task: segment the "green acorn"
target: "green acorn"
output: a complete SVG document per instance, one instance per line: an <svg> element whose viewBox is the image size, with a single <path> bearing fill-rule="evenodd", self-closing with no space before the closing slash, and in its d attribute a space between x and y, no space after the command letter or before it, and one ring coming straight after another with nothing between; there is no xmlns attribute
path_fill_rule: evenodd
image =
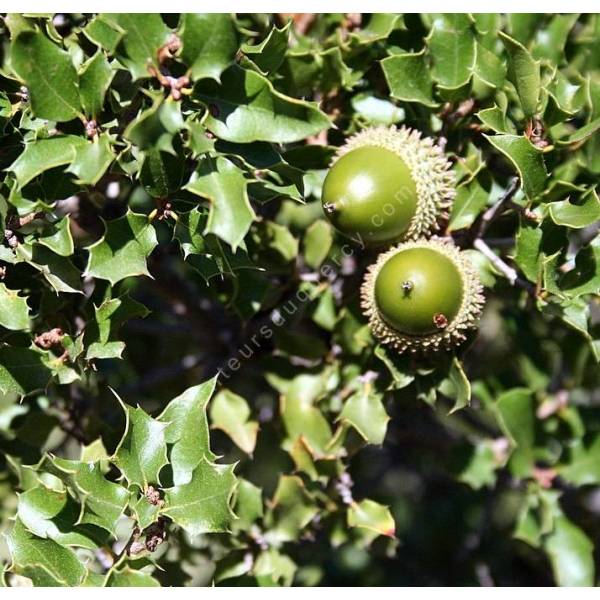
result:
<svg viewBox="0 0 600 600"><path fill-rule="evenodd" d="M469 259L451 243L433 239L403 243L380 255L376 263L369 268L361 289L362 306L375 336L384 343L392 346L400 352L426 352L448 349L461 343L466 338L465 331L476 327L484 302L482 287L477 274Z"/></svg>
<svg viewBox="0 0 600 600"><path fill-rule="evenodd" d="M322 201L324 212L336 229L350 237L357 238L367 244L383 244L426 237L436 230L438 218L443 215L455 196L454 179L450 164L439 147L435 145L431 138L421 138L421 132L403 127L399 129L382 127L367 128L347 140L346 144L339 149L323 184Z"/></svg>

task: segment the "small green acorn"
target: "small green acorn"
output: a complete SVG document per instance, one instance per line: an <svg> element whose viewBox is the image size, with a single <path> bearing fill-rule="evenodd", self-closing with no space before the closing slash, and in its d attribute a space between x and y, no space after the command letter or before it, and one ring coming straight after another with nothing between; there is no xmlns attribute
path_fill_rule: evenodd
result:
<svg viewBox="0 0 600 600"><path fill-rule="evenodd" d="M484 302L482 286L476 272L469 259L451 243L433 239L403 243L380 255L376 263L368 269L361 291L362 306L375 336L401 352L422 353L452 348L466 339L465 331L476 327Z"/></svg>
<svg viewBox="0 0 600 600"><path fill-rule="evenodd" d="M455 197L454 178L450 164L439 147L435 145L431 138L421 138L421 132L403 127L399 129L380 126L366 129L348 139L345 145L340 147L324 182L322 192L322 203L324 212L336 229L348 236L372 245L390 243L427 237L437 229L437 222Z"/></svg>

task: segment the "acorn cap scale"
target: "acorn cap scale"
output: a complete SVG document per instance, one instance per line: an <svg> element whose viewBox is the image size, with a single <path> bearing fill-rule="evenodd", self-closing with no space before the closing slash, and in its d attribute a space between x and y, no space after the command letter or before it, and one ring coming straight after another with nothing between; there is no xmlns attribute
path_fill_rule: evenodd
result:
<svg viewBox="0 0 600 600"><path fill-rule="evenodd" d="M450 164L439 147L435 146L431 138L421 138L420 132L406 128L375 127L366 129L347 140L346 144L339 149L323 184L322 199L323 208L327 217L340 232L369 244L382 244L417 238L428 235L437 229L437 221L451 203L455 195L453 175Z"/></svg>
<svg viewBox="0 0 600 600"><path fill-rule="evenodd" d="M369 268L361 290L362 306L369 320L373 334L384 343L392 346L401 352L428 352L455 346L465 339L465 330L475 327L483 305L482 287L475 270L468 259L453 244L436 240L420 240L415 242L406 242L380 255L376 263Z"/></svg>

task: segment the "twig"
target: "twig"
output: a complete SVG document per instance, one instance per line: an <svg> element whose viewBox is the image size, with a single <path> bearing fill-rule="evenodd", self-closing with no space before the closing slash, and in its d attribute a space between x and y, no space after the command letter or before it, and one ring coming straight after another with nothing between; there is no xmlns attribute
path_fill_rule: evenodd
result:
<svg viewBox="0 0 600 600"><path fill-rule="evenodd" d="M530 293L535 294L535 286L520 277L515 269L511 267L507 264L497 255L493 251L482 239L477 239L473 242L473 246L488 258L491 262L509 282L511 285L520 287L527 290Z"/></svg>
<svg viewBox="0 0 600 600"><path fill-rule="evenodd" d="M485 211L482 217L477 230L476 238L480 238L484 235L491 223L501 211L508 202L512 199L519 188L520 181L518 177L514 177L503 195L499 198L495 204Z"/></svg>

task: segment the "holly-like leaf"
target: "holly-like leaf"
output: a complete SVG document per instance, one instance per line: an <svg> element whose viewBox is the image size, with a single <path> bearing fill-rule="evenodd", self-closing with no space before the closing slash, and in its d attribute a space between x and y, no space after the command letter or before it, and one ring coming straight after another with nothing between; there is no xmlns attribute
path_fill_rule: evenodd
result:
<svg viewBox="0 0 600 600"><path fill-rule="evenodd" d="M75 157L66 171L74 174L81 185L95 185L105 173L115 158L110 139L109 134L103 134L92 142L84 145L79 145L75 150Z"/></svg>
<svg viewBox="0 0 600 600"><path fill-rule="evenodd" d="M408 102L415 102L428 107L438 106L433 97L433 86L429 69L425 59L424 51L417 53L396 54L382 60L381 64L391 95L395 98Z"/></svg>
<svg viewBox="0 0 600 600"><path fill-rule="evenodd" d="M576 204L571 203L569 199L562 201L550 203L548 209L550 216L556 224L578 229L592 225L600 220L600 201L594 189L584 197L582 203Z"/></svg>
<svg viewBox="0 0 600 600"><path fill-rule="evenodd" d="M253 61L263 73L268 73L277 69L281 64L284 59L288 44L291 21L281 28L273 27L263 41L258 44L242 44L241 51Z"/></svg>
<svg viewBox="0 0 600 600"><path fill-rule="evenodd" d="M69 135L60 135L49 138L37 140L26 144L25 148L14 163L7 168L15 174L18 184L22 187L45 171L63 165L70 164L75 157L78 148L87 144L86 140L80 137Z"/></svg>
<svg viewBox="0 0 600 600"><path fill-rule="evenodd" d="M117 49L120 60L130 72L134 80L150 76L149 66L158 67L157 51L168 41L169 30L158 13L110 13L101 16L103 20L116 29L125 32Z"/></svg>
<svg viewBox="0 0 600 600"><path fill-rule="evenodd" d="M500 31L499 35L507 51L509 59L508 66L508 74L511 81L515 87L521 103L521 106L526 117L531 117L536 114L541 88L540 66L538 62L534 60L528 50L517 40Z"/></svg>
<svg viewBox="0 0 600 600"><path fill-rule="evenodd" d="M389 537L395 537L395 522L389 510L389 508L369 499L366 499L359 502L353 502L348 509L347 517L349 527L355 527L364 528L372 531L379 535L383 535Z"/></svg>
<svg viewBox="0 0 600 600"><path fill-rule="evenodd" d="M476 178L466 184L460 185L457 190L457 194L452 206L448 228L449 231L454 231L470 227L475 221L487 203L489 198L489 194L482 186Z"/></svg>
<svg viewBox="0 0 600 600"><path fill-rule="evenodd" d="M169 100L165 101L159 96L151 107L141 113L138 118L132 121L125 131L123 135L142 150L150 150L174 153L172 144L173 136L183 128L180 104Z"/></svg>
<svg viewBox="0 0 600 600"><path fill-rule="evenodd" d="M447 14L435 17L427 42L433 60L432 77L443 87L453 89L463 86L470 80L475 62L476 55L475 38L472 28L472 24L468 16L464 14Z"/></svg>
<svg viewBox="0 0 600 600"><path fill-rule="evenodd" d="M126 295L104 301L99 307L95 308L95 320L87 324L84 335L84 341L87 346L86 355L87 360L114 358L120 358L125 346L124 342L118 340L117 336L120 326L125 322L134 317L145 317L148 313L146 307Z"/></svg>
<svg viewBox="0 0 600 600"><path fill-rule="evenodd" d="M499 419L499 424L512 443L514 448L510 463L513 472L520 477L529 475L534 463L534 436L535 416L533 410L531 394L526 388L516 388L501 394L496 403Z"/></svg>
<svg viewBox="0 0 600 600"><path fill-rule="evenodd" d="M3 345L0 349L0 393L14 393L22 396L46 387L51 376L51 372L43 361L43 357L39 352L27 348L15 347Z"/></svg>
<svg viewBox="0 0 600 600"><path fill-rule="evenodd" d="M79 72L79 93L81 98L81 102L85 113L90 119L96 119L100 114L102 110L105 96L109 88L115 74L103 52L99 49L95 55L85 62L82 66Z"/></svg>
<svg viewBox="0 0 600 600"><path fill-rule="evenodd" d="M125 432L115 452L114 461L130 484L138 486L141 490L145 491L149 484L156 484L160 483L159 475L162 467L168 464L165 436L166 424L152 418L140 407L134 408L125 404L119 399L125 413L126 419Z"/></svg>
<svg viewBox="0 0 600 600"><path fill-rule="evenodd" d="M27 298L18 295L18 291L10 290L4 283L0 283L0 326L13 330L28 330L30 327L29 307L27 303Z"/></svg>
<svg viewBox="0 0 600 600"><path fill-rule="evenodd" d="M78 524L81 508L68 495L66 491L59 492L43 486L38 486L28 490L19 496L18 517L29 531L40 538L51 539L64 546L74 546L95 550L103 539L98 533L88 526Z"/></svg>
<svg viewBox="0 0 600 600"><path fill-rule="evenodd" d="M314 456L319 457L328 455L327 447L333 436L328 422L320 411L314 404L316 399L322 390L322 377L307 375L299 375L286 390L282 392L280 399L280 409L283 422L289 438L293 441L302 436Z"/></svg>
<svg viewBox="0 0 600 600"><path fill-rule="evenodd" d="M542 152L535 147L531 143L526 137L505 134L503 135L485 136L490 143L507 157L514 166L520 177L522 188L529 199L534 199L540 195L545 189L547 174Z"/></svg>
<svg viewBox="0 0 600 600"><path fill-rule="evenodd" d="M205 533L228 531L235 516L230 506L230 502L236 485L236 478L233 472L235 465L220 465L214 464L203 458L193 472L191 480L185 484L176 486L165 491L165 505L162 512L193 536Z"/></svg>
<svg viewBox="0 0 600 600"><path fill-rule="evenodd" d="M570 483L580 486L600 483L600 436L595 435L591 440L577 440L569 450L569 461L559 469L561 477Z"/></svg>
<svg viewBox="0 0 600 600"><path fill-rule="evenodd" d="M69 121L81 115L81 105L78 88L78 77L70 55L47 38L41 31L22 31L11 44L10 55L10 64L15 73L27 86L33 112L36 117L59 122Z"/></svg>
<svg viewBox="0 0 600 600"><path fill-rule="evenodd" d="M180 58L188 67L194 80L209 78L219 81L222 72L232 63L238 48L236 29L230 15L223 13L202 14L198 13L185 13L181 18L179 35L182 42Z"/></svg>
<svg viewBox="0 0 600 600"><path fill-rule="evenodd" d="M593 555L594 546L592 542L583 531L564 516L560 516L555 519L553 532L544 540L544 547L550 558L556 582L560 586L567 586L571 587L578 586L589 587L594 585L595 579L595 571Z"/></svg>
<svg viewBox="0 0 600 600"><path fill-rule="evenodd" d="M278 543L297 539L300 533L317 514L318 509L311 495L307 492L301 478L294 476L281 475L277 487L271 502L271 509L267 519L269 527L267 534L268 539Z"/></svg>
<svg viewBox="0 0 600 600"><path fill-rule="evenodd" d="M150 275L147 268L146 259L158 243L153 225L149 221L147 215L128 212L125 216L105 223L106 231L102 238L87 248L89 252L89 257L86 269L86 275L108 280L112 285L127 277L137 275Z"/></svg>
<svg viewBox="0 0 600 600"><path fill-rule="evenodd" d="M43 232L37 237L37 242L47 247L53 252L58 255L65 257L72 255L74 251L74 244L70 226L70 217L67 215L45 228Z"/></svg>
<svg viewBox="0 0 600 600"><path fill-rule="evenodd" d="M81 518L81 522L98 526L106 530L116 537L116 530L117 522L126 508L129 498L129 491L121 485L107 480L102 471L101 462L80 462L75 475L75 481L78 488L82 493L83 512Z"/></svg>
<svg viewBox="0 0 600 600"><path fill-rule="evenodd" d="M190 482L194 471L203 459L214 460L215 456L210 449L209 429L206 414L206 407L215 389L216 377L188 389L170 402L158 419L166 424L165 435L166 442L171 445L170 459L173 472L173 480L176 485L182 485Z"/></svg>
<svg viewBox="0 0 600 600"><path fill-rule="evenodd" d="M381 395L377 393L367 385L363 385L360 389L351 396L346 401L338 419L343 422L348 424L355 428L358 432L368 443L375 444L382 444L384 440L387 428L387 424L390 419L383 405Z"/></svg>
<svg viewBox="0 0 600 600"><path fill-rule="evenodd" d="M304 241L304 255L307 265L314 269L318 269L325 260L331 248L333 241L333 232L331 226L325 220L319 219L310 225L305 234Z"/></svg>
<svg viewBox="0 0 600 600"><path fill-rule="evenodd" d="M42 539L28 532L20 520L17 520L7 538L7 542L12 558L11 571L28 577L37 586L79 586L87 574L86 568L73 551L49 539Z"/></svg>
<svg viewBox="0 0 600 600"><path fill-rule="evenodd" d="M207 80L196 86L194 95L206 104L209 110L205 123L206 127L218 137L233 142L246 143L256 141L264 141L278 143L287 143L300 140L308 136L316 134L330 126L329 118L312 103L286 96L276 90L268 79L257 72L244 69L238 66L232 66L222 73L221 83Z"/></svg>
<svg viewBox="0 0 600 600"><path fill-rule="evenodd" d="M215 161L203 161L195 177L184 187L189 191L207 199L210 205L210 210L206 226L205 233L213 233L231 245L234 251L240 244L255 217L254 212L249 201L247 191L247 182L242 171L230 161L224 158L219 158Z"/></svg>
<svg viewBox="0 0 600 600"><path fill-rule="evenodd" d="M212 426L222 430L230 437L239 448L248 454L252 454L255 448L258 429L258 423L249 419L251 414L250 409L246 401L241 397L228 390L221 390L210 404L210 415Z"/></svg>

